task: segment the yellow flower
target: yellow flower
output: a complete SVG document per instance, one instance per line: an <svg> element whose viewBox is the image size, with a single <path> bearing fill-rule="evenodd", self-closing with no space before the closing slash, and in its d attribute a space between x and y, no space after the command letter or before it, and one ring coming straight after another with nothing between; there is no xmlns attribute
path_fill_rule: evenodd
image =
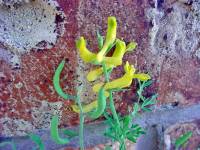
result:
<svg viewBox="0 0 200 150"><path fill-rule="evenodd" d="M86 42L84 38L85 37L80 37L79 40L76 41L76 45L77 49L79 49L80 56L83 60L84 61L88 63L89 62L91 62L95 60L96 56L97 55L93 53L88 50L86 46Z"/></svg>
<svg viewBox="0 0 200 150"><path fill-rule="evenodd" d="M136 78L142 81L145 81L151 78L150 77L148 74L135 74L135 70L136 71L133 65L129 65L129 64L127 61L126 64L124 66L125 73L122 77L107 83L104 85L103 81L93 86L93 90L94 92L98 92L103 85L105 90L105 96L108 97L109 95L109 94L108 90L115 89L119 89L123 88L128 87L131 85L133 78ZM86 113L90 112L91 111L96 108L97 108L97 99L89 104L83 106L83 112ZM80 113L79 107L77 105L73 105L71 106L74 112Z"/></svg>
<svg viewBox="0 0 200 150"><path fill-rule="evenodd" d="M103 72L103 68L101 67L96 69L95 69L89 72L87 76L87 80L90 81L95 81ZM108 66L107 68L109 68Z"/></svg>
<svg viewBox="0 0 200 150"><path fill-rule="evenodd" d="M96 109L98 105L98 101L96 100L95 100L90 103L82 106L83 108L83 112L86 113L87 113L93 110L94 109ZM79 109L78 105L71 105L73 111L77 113L80 113L80 109ZM105 94L106 99L109 95L106 96Z"/></svg>
<svg viewBox="0 0 200 150"><path fill-rule="evenodd" d="M104 61L107 67L107 70L112 69L117 66L118 66L122 64L122 59L125 53L129 51L131 51L136 48L137 44L134 42L129 43L127 47L127 49L125 44L126 43L118 39L116 41L116 47L112 56L113 57L104 57L103 61ZM103 75L103 68L101 67L99 68L98 68L89 72L87 76L88 81L95 81L102 73Z"/></svg>
<svg viewBox="0 0 200 150"><path fill-rule="evenodd" d="M76 46L78 50L79 48L80 57L87 63L93 63L98 64L102 62L104 57L105 54L106 56L106 53L110 45L111 45L115 42L116 36L117 25L116 18L114 17L108 17L108 25L106 37L105 42L102 48L97 54L93 53L87 49L85 40L82 36L78 41L77 39Z"/></svg>
<svg viewBox="0 0 200 150"><path fill-rule="evenodd" d="M145 81L151 78L150 77L148 74L135 74L135 69L133 65L129 65L129 64L127 61L124 67L125 73L121 78L119 78L105 84L104 86L105 92L106 90L115 89L119 89L123 88L128 87L131 85L133 77L134 78L136 78L140 80ZM93 90L94 92L98 92L101 87L103 84L103 82L99 83L98 83L93 86ZM109 93L105 93L106 96Z"/></svg>
<svg viewBox="0 0 200 150"><path fill-rule="evenodd" d="M105 42L102 48L98 54L97 53L97 58L98 62L102 62L103 58L107 51L109 47L110 46L115 42L116 36L117 26L117 22L115 17L108 17L108 25L106 37Z"/></svg>
<svg viewBox="0 0 200 150"><path fill-rule="evenodd" d="M94 101L89 104L83 106L83 112L86 113L90 112L91 111L96 108L97 108L97 100ZM78 105L71 105L72 108L74 112L79 113L80 113L80 109L79 109Z"/></svg>
<svg viewBox="0 0 200 150"><path fill-rule="evenodd" d="M135 74L134 73L133 78L136 78L140 80L141 81L146 81L150 79L150 76L147 74L141 73L139 74Z"/></svg>
<svg viewBox="0 0 200 150"><path fill-rule="evenodd" d="M121 65L122 63L122 58L125 52L126 47L125 42L121 41L122 40L117 40L116 43L116 47L114 52L112 56L113 57L104 57L104 60L103 60L105 63L107 67L107 69L110 69L114 67L115 66ZM93 81L97 79L103 72L103 68L101 67L99 68L98 68L89 72L87 76L88 81Z"/></svg>
<svg viewBox="0 0 200 150"><path fill-rule="evenodd" d="M85 40L82 36L77 40L76 45L77 49L79 50L80 56L84 62L88 63L92 63L97 65L105 63L107 71L113 68L122 64L122 59L125 53L129 51L131 51L136 48L137 44L134 42L129 43L126 48L126 45L124 41L118 39L116 40L117 21L115 17L108 17L107 33L106 36L105 41L100 51L96 54L87 49ZM106 83L102 82L99 83L93 86L93 91L98 93L102 86L105 97L109 97L109 90L116 89L121 89L130 86L134 77L142 81L145 81L151 78L148 74L136 74L135 71L136 71L133 65L129 65L128 61L124 66L125 73L122 77ZM87 76L88 81L94 81L100 76L103 74L103 67L100 67L96 69L89 72ZM83 106L83 112L86 113L91 111L96 108L98 104L97 99L89 104ZM115 49L112 56L107 58L106 54L108 53L108 49L112 46L113 46L115 42ZM70 106L72 107L73 111L80 113L79 106L75 105Z"/></svg>
<svg viewBox="0 0 200 150"><path fill-rule="evenodd" d="M125 42L122 41L118 39L116 41L116 47L112 56L113 57L104 57L103 61L104 61L106 65L112 65L117 66L122 64L122 59L126 51L126 46Z"/></svg>

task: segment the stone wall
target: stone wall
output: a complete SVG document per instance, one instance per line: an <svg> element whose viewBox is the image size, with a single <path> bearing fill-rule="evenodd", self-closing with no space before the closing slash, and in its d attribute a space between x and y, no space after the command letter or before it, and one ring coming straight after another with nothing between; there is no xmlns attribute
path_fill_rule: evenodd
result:
<svg viewBox="0 0 200 150"><path fill-rule="evenodd" d="M199 125L200 113L200 32L200 0L101 0L58 0L10 1L2 0L0 3L0 132L0 137L22 136L29 132L40 132L41 136L45 138L48 132L45 129L49 127L51 117L55 114L59 114L61 121L61 127L67 127L77 125L78 121L78 116L70 110L71 101L65 101L56 94L52 84L52 79L55 69L60 61L65 58L67 62L61 76L61 81L64 91L72 94L75 92L74 88L77 84L82 83L84 87L81 97L85 103L91 101L93 96L89 91L92 89L89 83L83 81L87 72L92 66L84 64L79 58L75 46L75 40L81 35L87 38L88 47L94 51L98 48L95 40L97 28L105 36L107 16L116 16L118 24L118 29L117 36L122 38L127 42L134 40L139 44L136 51L125 55L124 60L134 64L139 71L144 72L149 72L154 82L152 86L147 90L146 95L151 95L158 92L158 102L152 113L145 113L135 121L148 129L147 135L141 138L136 145L137 149L173 149L173 142L175 138L189 130L193 130L193 135L184 149L197 149L200 145L200 129ZM136 85L133 83L131 90L124 93L120 93L123 102L116 100L116 106L121 113L125 113L127 105L131 104L136 100L134 95ZM90 136L86 136L86 145L91 146L108 141L101 136L97 136L92 140ZM121 75L123 70L120 67L112 77L115 78ZM95 128L88 128L88 135L93 132ZM55 145L48 149L57 149L61 147ZM22 141L18 143L19 148L24 145ZM97 124L100 130L104 128L103 125ZM48 137L44 141L49 144ZM76 146L76 142L69 145Z"/></svg>

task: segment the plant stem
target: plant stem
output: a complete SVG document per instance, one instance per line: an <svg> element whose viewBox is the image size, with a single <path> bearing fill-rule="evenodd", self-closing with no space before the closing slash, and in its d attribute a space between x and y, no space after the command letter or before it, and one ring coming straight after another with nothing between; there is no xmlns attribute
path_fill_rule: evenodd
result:
<svg viewBox="0 0 200 150"><path fill-rule="evenodd" d="M117 128L117 132L120 131L120 125L121 127L118 115L116 111L113 98L113 94L112 90L109 90L109 95L110 105L110 109L114 119L115 120L117 125L116 124ZM109 81L110 76L107 71L106 65L103 61L102 65L105 78L105 82L108 83ZM123 139L119 141L121 146L120 147L122 146L122 150L125 150L125 144L124 139ZM119 136L118 138L120 138Z"/></svg>
<svg viewBox="0 0 200 150"><path fill-rule="evenodd" d="M80 135L79 139L80 145L80 149L83 150L84 150L84 143L83 139L84 137L83 133L84 125L84 119L85 115L84 117L83 113L80 113L80 125L79 129Z"/></svg>
<svg viewBox="0 0 200 150"><path fill-rule="evenodd" d="M121 143L120 141L120 150L126 150L126 147L124 139Z"/></svg>
<svg viewBox="0 0 200 150"><path fill-rule="evenodd" d="M119 127L120 127L120 123L119 120L115 107L112 94L112 92L110 89L109 93L110 107L111 111L113 115L114 120L115 119L118 126ZM106 66L105 62L103 62L102 65L105 78L105 81L106 83L109 82L109 77Z"/></svg>
<svg viewBox="0 0 200 150"><path fill-rule="evenodd" d="M83 142L84 137L83 133L84 125L84 119L85 117L83 113L83 109L81 103L79 94L77 94L77 101L80 111L80 116L79 114L80 119L79 132L79 139L80 149L83 150L84 150L84 140Z"/></svg>
<svg viewBox="0 0 200 150"><path fill-rule="evenodd" d="M116 122L118 127L120 127L120 123L119 120L115 107L112 94L112 91L109 91L109 96L110 104L110 108L113 115L113 119L114 118Z"/></svg>
<svg viewBox="0 0 200 150"><path fill-rule="evenodd" d="M108 74L105 62L103 62L102 65L105 78L105 81L106 83L109 82L109 74Z"/></svg>
<svg viewBox="0 0 200 150"><path fill-rule="evenodd" d="M142 93L144 89L144 85L142 84L141 83L139 79L138 81L139 85L139 89L137 93L138 93L138 105L140 100L145 101L145 98L142 94Z"/></svg>
<svg viewBox="0 0 200 150"><path fill-rule="evenodd" d="M110 108L114 118L116 121L118 125L119 127L120 125L119 119L115 108L115 107L112 94L112 92L110 89L109 94L110 104ZM106 83L109 82L109 77L106 66L105 62L102 63L103 70L105 77L105 81Z"/></svg>

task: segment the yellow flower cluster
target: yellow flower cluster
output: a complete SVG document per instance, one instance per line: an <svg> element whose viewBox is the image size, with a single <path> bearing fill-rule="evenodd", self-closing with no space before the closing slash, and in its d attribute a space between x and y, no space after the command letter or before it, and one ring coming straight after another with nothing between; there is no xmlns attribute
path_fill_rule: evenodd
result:
<svg viewBox="0 0 200 150"><path fill-rule="evenodd" d="M117 25L116 18L114 17L109 17L108 20L108 25L106 39L104 44L102 48L99 52L100 53L95 54L90 51L87 49L85 40L82 36L76 43L76 46L79 51L80 55L80 56L86 63L90 63L99 64L103 61L104 61L106 52L110 45L112 45L115 41L116 37L116 33Z"/></svg>
<svg viewBox="0 0 200 150"><path fill-rule="evenodd" d="M106 71L114 68L120 65L122 65L122 59L125 53L129 51L131 51L136 48L137 44L134 42L129 43L126 47L125 42L119 39L116 39L117 24L116 19L115 17L109 17L108 19L108 23L107 32L104 44L100 51L96 54L88 50L86 46L86 42L84 38L80 37L76 44L77 49L79 50L80 56L84 62L93 64L100 65L104 63L106 67ZM130 65L127 61L124 67L125 74L121 77L112 81L106 83L102 82L98 83L93 86L93 90L96 94L100 89L103 85L103 87L105 91L105 95L106 97L110 96L108 91L114 89L119 89L123 88L128 87L131 85L133 79L136 78L142 81L145 81L151 78L148 74L135 74L136 70L133 65ZM88 81L94 81L98 79L103 73L103 67L97 67L99 68L93 70L88 73L87 78ZM86 113L89 112L97 107L97 100L96 100L91 103L83 107L83 111ZM106 55L107 54L109 47L114 44L115 44L115 49L111 57L106 56ZM73 112L74 111L78 113L80 112L77 105L72 105Z"/></svg>

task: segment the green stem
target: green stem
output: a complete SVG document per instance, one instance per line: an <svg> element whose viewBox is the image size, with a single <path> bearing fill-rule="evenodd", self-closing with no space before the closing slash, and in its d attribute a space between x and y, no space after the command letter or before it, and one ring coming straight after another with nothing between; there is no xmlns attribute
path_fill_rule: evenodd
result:
<svg viewBox="0 0 200 150"><path fill-rule="evenodd" d="M11 145L12 149L12 150L16 150L16 146L14 142L10 141L7 141L0 143L0 147L4 147L6 145Z"/></svg>
<svg viewBox="0 0 200 150"><path fill-rule="evenodd" d="M126 150L126 146L124 138L120 143L120 150Z"/></svg>
<svg viewBox="0 0 200 150"><path fill-rule="evenodd" d="M113 117L116 121L119 128L120 127L120 123L119 120L115 107L112 94L112 92L110 89L109 93L110 107L111 111L113 115ZM105 77L105 81L106 83L109 82L109 77L106 66L105 62L102 63L103 70Z"/></svg>
<svg viewBox="0 0 200 150"><path fill-rule="evenodd" d="M79 132L79 139L80 149L83 150L84 150L84 143L83 139L84 137L83 133L84 123L84 117L85 117L83 113L83 109L81 103L79 95L77 95L77 101L80 111L80 117L79 115L80 119Z"/></svg>
<svg viewBox="0 0 200 150"><path fill-rule="evenodd" d="M105 81L106 83L109 82L109 74L108 74L105 62L102 62L103 71L105 76Z"/></svg>
<svg viewBox="0 0 200 150"><path fill-rule="evenodd" d="M120 127L120 122L116 111L113 99L112 92L113 91L109 91L109 96L110 104L110 108L113 115L113 119L114 118L116 122L118 127Z"/></svg>
<svg viewBox="0 0 200 150"><path fill-rule="evenodd" d="M144 89L144 85L142 84L141 83L138 79L139 84L138 97L139 97L138 100L138 105L140 101L140 100L145 101L145 98L142 94L142 93Z"/></svg>
<svg viewBox="0 0 200 150"><path fill-rule="evenodd" d="M114 119L116 121L117 127L117 132L120 131L120 123L118 115L116 111L114 103L112 90L109 90L109 95L110 105L110 109ZM106 65L103 61L102 65L105 78L105 81L106 83L109 82L110 75L109 75L107 71ZM122 147L124 148L124 139L123 139L118 142L122 143ZM118 138L120 138L119 136Z"/></svg>
<svg viewBox="0 0 200 150"><path fill-rule="evenodd" d="M80 149L83 150L84 150L84 143L83 139L84 137L83 133L84 125L84 117L85 117L82 112L80 115L80 125L79 129L80 135L79 139L80 145Z"/></svg>

